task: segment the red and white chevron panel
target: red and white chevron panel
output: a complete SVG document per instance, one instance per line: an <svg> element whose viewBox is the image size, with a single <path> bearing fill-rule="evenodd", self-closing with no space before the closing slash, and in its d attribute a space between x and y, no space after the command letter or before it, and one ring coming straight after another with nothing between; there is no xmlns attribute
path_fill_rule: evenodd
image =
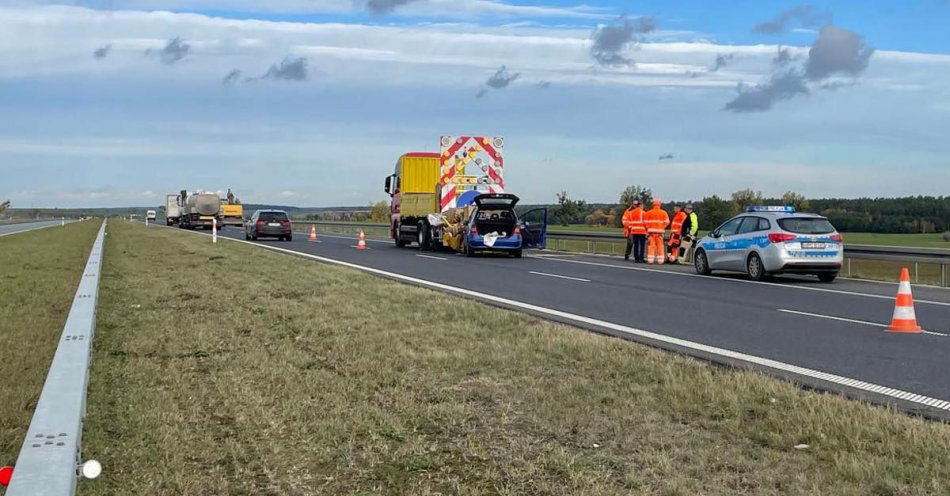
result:
<svg viewBox="0 0 950 496"><path fill-rule="evenodd" d="M443 211L456 206L458 196L468 190L475 190L490 193L504 193L503 170L504 166L503 155L504 139L500 137L456 136L442 136L440 165L441 209Z"/></svg>

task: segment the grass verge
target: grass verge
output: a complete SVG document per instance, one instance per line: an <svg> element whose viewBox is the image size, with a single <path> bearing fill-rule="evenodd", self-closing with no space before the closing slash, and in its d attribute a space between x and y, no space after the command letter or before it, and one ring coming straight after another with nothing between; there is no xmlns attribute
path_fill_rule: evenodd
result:
<svg viewBox="0 0 950 496"><path fill-rule="evenodd" d="M0 375L4 380L0 393L0 465L11 464L15 461L27 430L83 270L100 224L99 221L88 221L0 237Z"/></svg>
<svg viewBox="0 0 950 496"><path fill-rule="evenodd" d="M347 269L314 263L227 241L212 246L208 239L181 232L116 222L109 227L84 452L104 461L104 477L81 485L81 495L182 494L274 495L355 494L592 494L944 494L950 490L950 428L830 395L811 393L752 372L739 372L419 288L405 286Z"/></svg>

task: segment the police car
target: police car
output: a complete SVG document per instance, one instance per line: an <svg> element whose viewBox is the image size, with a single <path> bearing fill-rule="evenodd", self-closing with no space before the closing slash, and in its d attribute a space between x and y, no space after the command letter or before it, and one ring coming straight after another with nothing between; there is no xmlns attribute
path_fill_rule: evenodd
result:
<svg viewBox="0 0 950 496"><path fill-rule="evenodd" d="M751 280L761 280L773 274L792 273L817 275L822 282L830 283L837 277L843 262L843 245L841 236L826 218L814 214L796 213L792 207L749 207L748 211L725 222L698 242L693 262L697 273L705 275L714 270L746 272Z"/></svg>

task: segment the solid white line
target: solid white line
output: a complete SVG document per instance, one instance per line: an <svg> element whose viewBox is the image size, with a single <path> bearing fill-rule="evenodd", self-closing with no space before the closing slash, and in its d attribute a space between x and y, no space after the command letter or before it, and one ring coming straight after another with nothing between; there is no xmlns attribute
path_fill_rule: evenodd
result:
<svg viewBox="0 0 950 496"><path fill-rule="evenodd" d="M509 307L528 311L568 321L590 325L652 340L729 359L736 360L798 375L880 394L888 397L895 398L908 392L778 361L634 328L619 324L552 309L528 303L470 290L329 258L295 251L279 247L254 243L238 239L222 237L226 240L246 244L273 251L333 264L400 281L486 301ZM909 392L911 396L906 401L928 406L928 402L938 401L940 406L931 407L950 412L950 402ZM192 232L201 235L205 233Z"/></svg>
<svg viewBox="0 0 950 496"><path fill-rule="evenodd" d="M800 286L800 285L748 280L744 279L726 278L689 273L639 267L626 266L578 260L570 260L559 258L550 257L542 259L546 260L589 265L616 268L626 270L643 271L690 277L708 278L720 281L727 281L739 283L766 285L782 288L823 292L890 300L894 300L893 296L880 295L822 288ZM950 303L935 301L915 299L915 303L937 305L950 307Z"/></svg>
<svg viewBox="0 0 950 496"><path fill-rule="evenodd" d="M887 327L887 325L878 323L852 319L804 312L784 309L778 309L779 312L787 313L826 319L842 321L880 327ZM950 335L943 333L924 330L922 332L927 334L948 337Z"/></svg>
<svg viewBox="0 0 950 496"><path fill-rule="evenodd" d="M414 256L419 257L432 259L441 260L449 260L446 258L435 256L421 254L417 254Z"/></svg>
<svg viewBox="0 0 950 496"><path fill-rule="evenodd" d="M565 279L578 281L585 282L591 282L591 280L587 279L573 277L555 274L546 273L533 271L529 271L529 273L537 275L552 277Z"/></svg>
<svg viewBox="0 0 950 496"><path fill-rule="evenodd" d="M778 309L779 312L787 313L826 319L842 321L867 325L879 327L887 327L887 325L878 323L859 320L840 317L798 311L785 309Z"/></svg>

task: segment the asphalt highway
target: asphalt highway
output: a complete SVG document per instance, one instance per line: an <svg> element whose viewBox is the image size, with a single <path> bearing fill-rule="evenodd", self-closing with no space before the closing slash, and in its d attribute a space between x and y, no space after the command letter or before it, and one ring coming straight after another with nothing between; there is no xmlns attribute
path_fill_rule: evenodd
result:
<svg viewBox="0 0 950 496"><path fill-rule="evenodd" d="M41 221L25 223L5 224L0 225L0 237L13 234L30 231L43 228L61 225L63 221L59 220L52 221Z"/></svg>
<svg viewBox="0 0 950 496"><path fill-rule="evenodd" d="M369 250L357 251L354 237L320 234L318 243L308 242L305 234L297 233L293 242L262 240L254 243L320 257L411 278L494 296L488 302L508 307L507 301L519 302L515 308L594 330L727 364L761 370L810 386L894 406L930 417L950 419L950 291L941 288L915 287L917 318L927 333L910 335L884 332L893 312L896 284L841 279L829 285L804 277L781 278L761 284L730 275L697 276L690 267L638 265L616 258L533 251L521 259L493 256L466 257L448 252L421 252L414 248L397 248L391 241L369 239ZM243 240L243 230L226 229L220 235Z"/></svg>

